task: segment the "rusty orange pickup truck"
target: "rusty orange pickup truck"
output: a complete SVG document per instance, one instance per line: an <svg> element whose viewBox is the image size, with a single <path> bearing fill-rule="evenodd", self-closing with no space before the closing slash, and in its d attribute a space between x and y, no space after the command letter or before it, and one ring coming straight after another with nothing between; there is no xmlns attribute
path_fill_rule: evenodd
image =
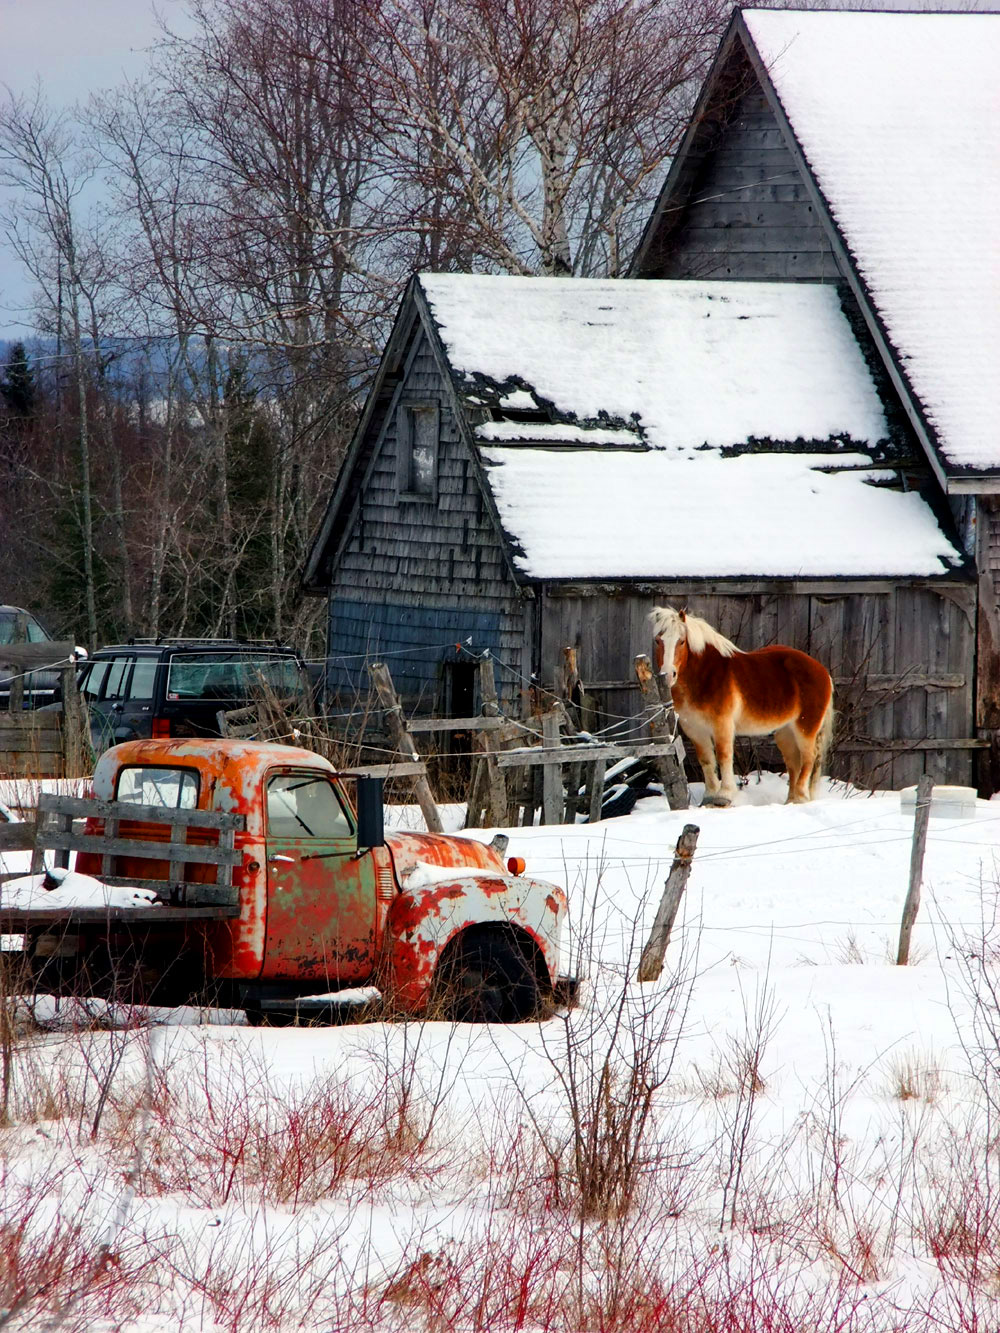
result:
<svg viewBox="0 0 1000 1333"><path fill-rule="evenodd" d="M304 998L375 986L390 1011L460 1020L519 1021L572 997L573 983L557 971L567 902L562 888L524 875L523 862L503 860L503 848L458 836L384 832L380 780L359 778L354 801L347 782L325 758L308 750L275 744L213 738L135 741L115 746L99 758L87 798L41 797L38 842L64 862L76 851L76 869L110 886L134 885L152 891L150 906L32 907L0 911L0 930L23 936L23 964L34 987L64 994L117 994L171 1005L192 999L242 1007L252 1021L308 1008Z"/></svg>

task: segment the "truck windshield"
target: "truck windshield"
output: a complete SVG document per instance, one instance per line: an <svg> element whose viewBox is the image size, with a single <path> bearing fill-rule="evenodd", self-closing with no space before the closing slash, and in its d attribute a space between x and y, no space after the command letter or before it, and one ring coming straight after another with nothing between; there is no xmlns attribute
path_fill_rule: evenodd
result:
<svg viewBox="0 0 1000 1333"><path fill-rule="evenodd" d="M123 768L118 775L116 800L140 805L180 809L193 809L197 807L198 791L198 774L191 770L134 766Z"/></svg>

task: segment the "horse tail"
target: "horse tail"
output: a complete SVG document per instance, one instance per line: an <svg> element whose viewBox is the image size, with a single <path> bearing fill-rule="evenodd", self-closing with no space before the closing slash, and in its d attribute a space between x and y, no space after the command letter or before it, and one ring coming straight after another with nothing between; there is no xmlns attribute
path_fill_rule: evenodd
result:
<svg viewBox="0 0 1000 1333"><path fill-rule="evenodd" d="M832 695L822 720L817 738L817 746L815 759L810 780L810 799L816 799L822 775L828 756L832 740L835 717Z"/></svg>

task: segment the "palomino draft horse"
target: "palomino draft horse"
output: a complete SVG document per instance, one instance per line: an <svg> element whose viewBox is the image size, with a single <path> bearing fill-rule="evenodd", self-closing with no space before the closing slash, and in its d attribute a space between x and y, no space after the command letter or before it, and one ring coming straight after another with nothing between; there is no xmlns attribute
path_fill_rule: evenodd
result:
<svg viewBox="0 0 1000 1333"><path fill-rule="evenodd" d="M779 645L743 652L700 617L659 606L651 614L655 637L657 669L668 679L680 726L693 743L705 776L706 798L731 801L735 794L733 754L735 735L760 736L773 733L789 773L789 802L807 802L816 795L833 726L832 679L821 663L797 649Z"/></svg>

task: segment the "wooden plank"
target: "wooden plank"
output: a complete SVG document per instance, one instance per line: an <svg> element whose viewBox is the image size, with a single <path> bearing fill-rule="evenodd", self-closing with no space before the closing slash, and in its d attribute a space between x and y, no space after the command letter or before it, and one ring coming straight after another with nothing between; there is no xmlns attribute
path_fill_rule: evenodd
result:
<svg viewBox="0 0 1000 1333"><path fill-rule="evenodd" d="M409 762L402 762L363 766L337 770L337 775L341 777L371 777L384 779L426 775L427 771L426 765L421 761Z"/></svg>
<svg viewBox="0 0 1000 1333"><path fill-rule="evenodd" d="M217 847L111 838L99 834L67 833L43 829L39 831L38 843L48 849L88 852L118 856L134 856L141 859L179 861L218 865L238 864L242 859L242 852Z"/></svg>
<svg viewBox="0 0 1000 1333"><path fill-rule="evenodd" d="M675 740L670 737L670 728L667 722L667 704L663 696L668 693L664 677L654 673L649 658L645 653L635 656L635 670L649 717L648 724L650 732L661 743L670 747L668 752L657 758L656 769L664 788L664 792L671 810L687 809L690 803L690 795L684 772L683 761L678 755Z"/></svg>
<svg viewBox="0 0 1000 1333"><path fill-rule="evenodd" d="M676 844L674 858L654 920L649 937L641 955L637 976L639 982L655 981L661 976L665 953L676 914L690 873L700 831L699 826L689 824L684 827Z"/></svg>
<svg viewBox="0 0 1000 1333"><path fill-rule="evenodd" d="M507 822L508 800L506 780L496 761L498 750L497 738L487 730L484 739L487 806L486 817L488 826L495 827L502 826ZM484 721L491 720L506 721L498 717L499 706L492 658L486 656L479 662L479 682Z"/></svg>
<svg viewBox="0 0 1000 1333"><path fill-rule="evenodd" d="M755 579L727 578L710 579L647 580L617 581L574 581L546 584L545 593L546 600L568 598L600 598L624 595L669 599L689 599L701 595L721 592L728 596L771 594L840 597L865 593L893 594L896 584L886 579ZM930 589L943 593L970 589L970 580L944 577L909 580L907 586Z"/></svg>
<svg viewBox="0 0 1000 1333"><path fill-rule="evenodd" d="M601 818L606 761L598 758L590 767L590 774L587 787L587 797L590 823L598 823Z"/></svg>
<svg viewBox="0 0 1000 1333"><path fill-rule="evenodd" d="M569 754L564 757L560 754L559 739L562 713L553 709L542 716L543 743L546 749L553 753L543 769L542 821L547 825L559 824L562 810L562 783L561 764L570 760ZM556 763L550 762L554 756Z"/></svg>
<svg viewBox="0 0 1000 1333"><path fill-rule="evenodd" d="M967 674L960 672L940 672L933 674L917 672L910 673L905 671L899 674L870 672L858 677L841 674L833 675L834 686L845 686L860 683L863 689L869 692L879 692L910 689L953 690L965 688L968 682Z"/></svg>
<svg viewBox="0 0 1000 1333"><path fill-rule="evenodd" d="M480 716L470 718L408 718L407 729L413 733L464 731L497 731L509 725L506 718L498 716Z"/></svg>
<svg viewBox="0 0 1000 1333"><path fill-rule="evenodd" d="M4 743L7 733L16 732L31 731L43 734L61 732L60 715L55 712L30 711L22 713L0 712L0 744Z"/></svg>
<svg viewBox="0 0 1000 1333"><path fill-rule="evenodd" d="M7 667L21 672L61 666L74 657L76 646L70 641L45 641L40 643L18 642L0 645L0 676Z"/></svg>
<svg viewBox="0 0 1000 1333"><path fill-rule="evenodd" d="M889 750L902 755L912 752L961 751L989 748L990 740L982 738L943 738L907 740L873 738L840 742L837 749L851 752L866 752L872 750Z"/></svg>
<svg viewBox="0 0 1000 1333"><path fill-rule="evenodd" d="M396 745L408 761L419 762L420 757L408 732L405 718L393 685L389 669L384 663L372 663L369 667L369 673L384 712L385 718ZM439 833L443 832L443 828L435 799L425 772L415 777L414 790L429 831Z"/></svg>
<svg viewBox="0 0 1000 1333"><path fill-rule="evenodd" d="M31 822L0 823L0 851L29 850L34 847L35 833L35 823Z"/></svg>
<svg viewBox="0 0 1000 1333"><path fill-rule="evenodd" d="M0 909L0 933L20 933L26 929L48 925L57 926L62 930L78 925L103 924L109 921L143 924L159 929L166 925L188 921L234 919L240 915L239 905L181 906L164 905L151 908L95 907L80 907L13 909ZM161 889L168 887L164 881L146 883L146 888L158 884Z"/></svg>
<svg viewBox="0 0 1000 1333"><path fill-rule="evenodd" d="M934 782L931 776L926 773L919 780L916 796L913 837L911 851L908 891L902 916L896 961L897 965L904 966L908 963L912 928L919 908L924 856Z"/></svg>
<svg viewBox="0 0 1000 1333"><path fill-rule="evenodd" d="M545 747L526 747L501 753L497 758L498 766L504 769L531 766L558 766L576 762L588 763L600 759L619 759L629 757L656 757L667 754L676 754L675 742L625 742L597 744L561 745L557 749Z"/></svg>
<svg viewBox="0 0 1000 1333"><path fill-rule="evenodd" d="M111 840L118 839L120 821L113 817L109 817L104 820L103 837ZM102 857L102 877L106 878L114 873L113 854L104 846ZM176 863L172 862L169 867L168 878L180 877L183 872L174 870ZM171 832L171 840L182 841L181 836L172 827ZM68 815L63 818L70 818Z"/></svg>
<svg viewBox="0 0 1000 1333"><path fill-rule="evenodd" d="M182 825L213 829L233 828L239 830L245 829L245 816L227 812L169 808L160 806L146 806L125 802L112 802L89 798L81 798L45 793L39 796L38 807L40 813L70 814L75 817L114 818L132 821Z"/></svg>

